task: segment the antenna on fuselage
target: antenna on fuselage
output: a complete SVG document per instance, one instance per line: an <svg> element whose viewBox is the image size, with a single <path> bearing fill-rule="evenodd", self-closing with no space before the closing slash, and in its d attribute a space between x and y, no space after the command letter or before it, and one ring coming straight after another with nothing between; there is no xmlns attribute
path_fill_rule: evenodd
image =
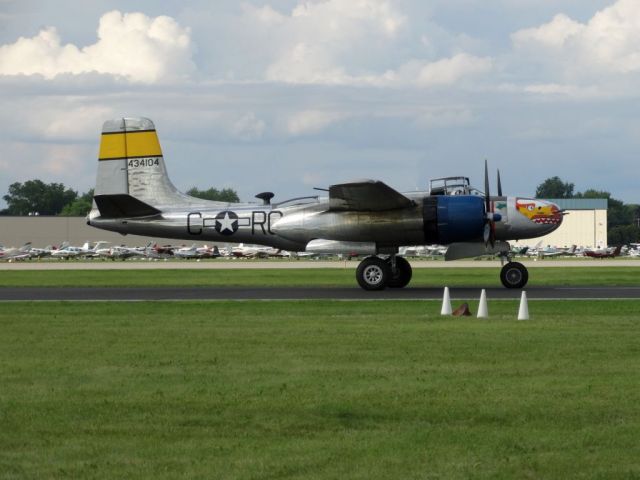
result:
<svg viewBox="0 0 640 480"><path fill-rule="evenodd" d="M255 194L255 198L262 199L263 203L264 206L269 205L271 204L271 200L274 196L274 192L263 192L256 195Z"/></svg>

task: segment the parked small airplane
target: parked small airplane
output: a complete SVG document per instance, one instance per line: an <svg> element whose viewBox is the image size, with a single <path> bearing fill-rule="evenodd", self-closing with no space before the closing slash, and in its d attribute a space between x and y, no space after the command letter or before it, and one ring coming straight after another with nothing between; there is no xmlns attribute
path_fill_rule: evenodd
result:
<svg viewBox="0 0 640 480"><path fill-rule="evenodd" d="M121 260L125 260L129 258L138 257L142 257L146 256L147 251L149 251L151 246L151 242L145 247L128 247L123 245L119 246L115 246L110 249L109 253L109 257L114 260L118 259Z"/></svg>
<svg viewBox="0 0 640 480"><path fill-rule="evenodd" d="M246 245L241 243L231 249L231 256L239 258L260 258L281 257L288 256L288 253L284 254L282 250L277 248L257 245Z"/></svg>
<svg viewBox="0 0 640 480"><path fill-rule="evenodd" d="M156 242L151 248L151 256L158 257L162 257L166 258L174 255L174 251L176 248L170 245L160 246Z"/></svg>
<svg viewBox="0 0 640 480"><path fill-rule="evenodd" d="M92 226L121 233L193 240L257 244L294 252L301 252L367 255L356 269L356 280L365 290L378 290L388 287L402 288L410 282L412 271L409 262L397 254L400 246L437 244L448 245L445 261L496 253L509 262L502 266L500 279L507 288L522 288L528 281L528 270L520 263L511 261L511 251L507 240L534 238L555 230L562 223L563 213L555 204L542 200L503 196L498 174L498 196L490 196L486 161L484 193L472 189L466 176L441 179L427 191L402 194L380 181L368 180L331 185L328 189L328 198L303 197L272 204L273 193L265 192L255 195L263 204L214 202L191 197L178 191L169 179L153 121L145 118L121 118L105 122L102 130L94 204L86 222Z"/></svg>
<svg viewBox="0 0 640 480"><path fill-rule="evenodd" d="M85 253L88 249L88 244L84 244L87 246L86 250L81 247L77 247L69 245L60 248L52 251L50 256L53 258L63 259L67 260L71 258L75 258Z"/></svg>
<svg viewBox="0 0 640 480"><path fill-rule="evenodd" d="M559 248L548 246L541 250L538 250L537 254L539 258L555 258L563 256L576 256L576 252L577 246L572 244L571 248Z"/></svg>
<svg viewBox="0 0 640 480"><path fill-rule="evenodd" d="M187 259L198 258L197 246L194 244L190 247L183 247L174 249L173 253L174 257L179 258Z"/></svg>
<svg viewBox="0 0 640 480"><path fill-rule="evenodd" d="M52 245L48 245L43 248L36 248L32 247L29 251L29 257L31 258L35 258L40 259L51 256L51 254L54 250L54 247Z"/></svg>
<svg viewBox="0 0 640 480"><path fill-rule="evenodd" d="M27 242L21 247L14 247L6 248L0 245L0 260L8 260L6 261L21 260L28 259L30 256L31 242Z"/></svg>
<svg viewBox="0 0 640 480"><path fill-rule="evenodd" d="M616 249L610 248L594 250L586 250L583 252L585 256L602 259L605 258L613 258L619 256L621 252L622 246L618 246L614 248Z"/></svg>

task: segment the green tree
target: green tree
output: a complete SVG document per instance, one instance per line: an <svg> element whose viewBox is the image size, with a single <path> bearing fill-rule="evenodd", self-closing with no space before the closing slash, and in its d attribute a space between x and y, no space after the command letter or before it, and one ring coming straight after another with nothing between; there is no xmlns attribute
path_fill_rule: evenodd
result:
<svg viewBox="0 0 640 480"><path fill-rule="evenodd" d="M219 190L215 188L210 188L207 190L200 190L196 187L193 187L186 192L186 193L191 196L203 199L216 201L229 202L239 202L239 198L235 190L228 188L223 189Z"/></svg>
<svg viewBox="0 0 640 480"><path fill-rule="evenodd" d="M36 179L21 183L17 182L10 185L8 194L3 196L3 198L7 204L7 213L10 215L28 215L29 213L36 212L41 215L58 215L66 205L72 202L77 198L77 194L74 190L68 189L61 183L56 183L46 184L40 180Z"/></svg>
<svg viewBox="0 0 640 480"><path fill-rule="evenodd" d="M88 192L78 197L72 202L66 205L65 206L60 214L62 216L86 216L89 212L91 210L93 197L94 193L94 189L90 189Z"/></svg>
<svg viewBox="0 0 640 480"><path fill-rule="evenodd" d="M549 199L558 198L569 198L573 197L574 183L564 182L557 176L549 178L537 186L535 197L538 198L545 198Z"/></svg>
<svg viewBox="0 0 640 480"><path fill-rule="evenodd" d="M615 227L622 226L634 225L637 215L637 206L631 204L627 205L622 201L611 197L610 192L592 189L588 189L583 192L576 195L576 198L604 198L608 199L607 223L610 231ZM609 244L615 244L609 240Z"/></svg>
<svg viewBox="0 0 640 480"><path fill-rule="evenodd" d="M608 229L608 245L622 245L640 241L640 228L636 225L619 225L612 228Z"/></svg>

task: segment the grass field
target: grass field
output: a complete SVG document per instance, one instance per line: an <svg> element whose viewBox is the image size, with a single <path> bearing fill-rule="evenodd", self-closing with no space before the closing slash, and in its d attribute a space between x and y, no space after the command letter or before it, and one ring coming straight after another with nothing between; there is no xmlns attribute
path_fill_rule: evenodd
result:
<svg viewBox="0 0 640 480"><path fill-rule="evenodd" d="M231 268L216 270L195 270L186 268L179 270L83 270L0 271L0 287L21 286L213 286L356 286L354 269L298 269L286 270L272 269L240 270ZM598 285L637 285L640 278L640 267L612 267L593 268L575 267L571 268L537 267L529 270L529 286ZM473 286L496 287L501 286L498 267L494 268L437 268L415 269L410 286Z"/></svg>
<svg viewBox="0 0 640 480"><path fill-rule="evenodd" d="M438 302L268 302L64 303L0 303L0 478L69 478L336 479L577 478L640 479L640 300L625 301L530 302L531 322L516 322L517 302L489 302L491 320L440 318Z"/></svg>

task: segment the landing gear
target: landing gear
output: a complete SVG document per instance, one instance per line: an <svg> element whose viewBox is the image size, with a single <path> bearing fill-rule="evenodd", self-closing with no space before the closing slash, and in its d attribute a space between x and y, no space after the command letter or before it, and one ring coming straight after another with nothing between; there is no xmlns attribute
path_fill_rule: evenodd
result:
<svg viewBox="0 0 640 480"><path fill-rule="evenodd" d="M514 262L510 261L503 266L501 270L500 277L502 284L507 288L515 289L524 287L528 281L528 272L525 266L518 262Z"/></svg>
<svg viewBox="0 0 640 480"><path fill-rule="evenodd" d="M408 285L412 277L412 269L410 264L405 258L397 256L394 254L385 259L375 256L370 256L361 261L356 271L356 278L360 286L364 289L370 291L382 290L387 287L392 288L403 288ZM511 289L519 289L524 287L528 281L528 270L523 264L511 261L509 257L505 255L501 259L508 261L503 266L500 273L500 278L504 287Z"/></svg>
<svg viewBox="0 0 640 480"><path fill-rule="evenodd" d="M387 259L383 259L376 256L371 256L364 259L359 265L356 271L356 278L359 284L363 289L371 291L376 290L381 290L386 287L395 288L403 288L410 282L412 275L412 269L408 261L402 257L398 257L394 254Z"/></svg>
<svg viewBox="0 0 640 480"><path fill-rule="evenodd" d="M363 289L371 291L380 290L384 289L391 276L391 266L384 260L378 257L372 256L364 259L357 268L356 273L356 278L359 284Z"/></svg>
<svg viewBox="0 0 640 480"><path fill-rule="evenodd" d="M409 284L412 277L412 268L408 261L402 257L395 257L395 270L393 267L393 258L391 257L387 260L391 267L391 275L386 285L391 288L402 288Z"/></svg>

